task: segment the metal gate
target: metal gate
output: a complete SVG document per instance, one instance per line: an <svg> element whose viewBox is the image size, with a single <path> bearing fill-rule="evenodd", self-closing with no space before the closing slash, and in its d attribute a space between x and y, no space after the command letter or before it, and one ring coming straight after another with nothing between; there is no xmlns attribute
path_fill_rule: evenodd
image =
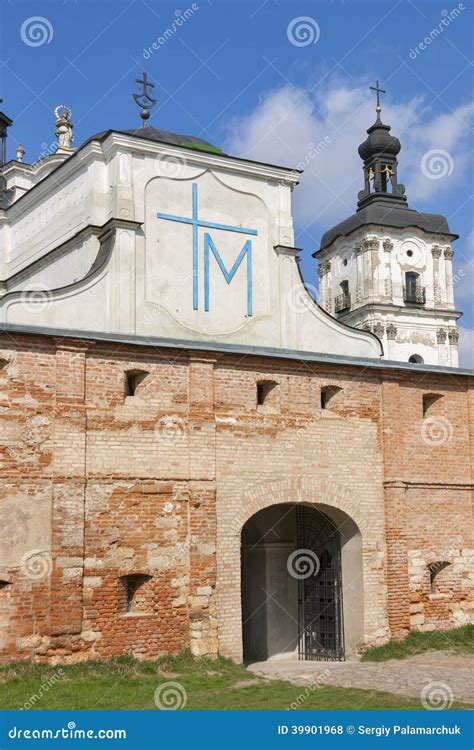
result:
<svg viewBox="0 0 474 750"><path fill-rule="evenodd" d="M317 556L317 573L300 578L298 584L299 640L298 652L300 660L344 660L344 652L342 605L341 546L339 532L327 516L311 507L305 506L296 506L298 550L308 550Z"/></svg>

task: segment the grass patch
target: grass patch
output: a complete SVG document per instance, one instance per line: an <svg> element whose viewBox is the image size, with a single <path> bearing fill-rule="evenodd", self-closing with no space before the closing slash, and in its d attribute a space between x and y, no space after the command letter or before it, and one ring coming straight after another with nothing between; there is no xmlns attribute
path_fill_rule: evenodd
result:
<svg viewBox="0 0 474 750"><path fill-rule="evenodd" d="M155 709L154 695L157 688L167 682L180 683L187 696L186 709L285 709L291 707L304 709L421 709L420 700L381 692L325 686L313 689L285 682L260 679L243 667L223 658L215 660L195 659L187 651L176 656L166 657L150 662L140 662L129 656L123 656L105 661L93 661L75 665L54 667L23 662L18 662L0 667L0 704L3 709L18 709L22 707L43 710L74 710L97 709L113 710L136 709ZM462 707L462 704L453 704L453 708Z"/></svg>
<svg viewBox="0 0 474 750"><path fill-rule="evenodd" d="M384 645L368 649L362 656L362 661L380 661L392 659L402 659L417 654L430 651L450 650L456 653L474 653L474 625L467 625L459 628L447 631L419 632L411 632L404 641L391 641Z"/></svg>

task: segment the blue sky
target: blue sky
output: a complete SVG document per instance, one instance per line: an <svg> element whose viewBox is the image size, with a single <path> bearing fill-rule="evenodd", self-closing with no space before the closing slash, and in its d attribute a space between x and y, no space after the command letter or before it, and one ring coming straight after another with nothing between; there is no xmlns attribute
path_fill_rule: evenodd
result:
<svg viewBox="0 0 474 750"><path fill-rule="evenodd" d="M149 0L56 0L44 1L2 0L0 32L0 93L3 109L15 122L9 137L9 158L20 141L26 150L25 161L35 161L46 147L54 142L54 108L61 103L72 108L77 145L94 133L110 128L125 129L139 124L138 110L131 97L137 76L145 69L156 84L157 103L150 125L202 137L237 155L294 166L306 160L305 174L294 194L296 245L303 248L303 269L307 282L315 283L315 263L310 259L324 230L353 212L361 182L361 164L356 151L374 117L374 100L367 86L378 78L388 93L383 97L383 118L402 141L398 178L406 184L410 206L445 215L460 238L455 244L455 291L457 306L466 313L461 321L463 363L473 366L474 318L471 298L474 239L472 223L472 126L474 121L472 47L473 5L467 2L321 0L317 2L288 2L272 0L207 0L172 2ZM307 17L300 37L291 25L299 17ZM39 38L30 23L33 17L41 17ZM311 145L323 142L318 154L311 158ZM179 26L172 22L190 10ZM431 166L425 154L437 152ZM173 29L164 43L162 38L167 29Z"/></svg>

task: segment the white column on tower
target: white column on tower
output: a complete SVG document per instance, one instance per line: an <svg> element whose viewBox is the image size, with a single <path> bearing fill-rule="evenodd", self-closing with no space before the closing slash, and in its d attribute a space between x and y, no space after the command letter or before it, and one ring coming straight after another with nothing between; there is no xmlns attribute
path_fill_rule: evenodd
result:
<svg viewBox="0 0 474 750"><path fill-rule="evenodd" d="M452 266L453 250L449 247L444 248L445 269L446 285L446 290L447 300L448 304L454 305L454 298L453 281Z"/></svg>

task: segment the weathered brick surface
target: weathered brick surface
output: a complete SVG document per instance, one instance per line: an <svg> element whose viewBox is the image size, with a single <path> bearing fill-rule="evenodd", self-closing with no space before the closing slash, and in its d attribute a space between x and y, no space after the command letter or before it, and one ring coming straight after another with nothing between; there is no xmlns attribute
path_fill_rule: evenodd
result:
<svg viewBox="0 0 474 750"><path fill-rule="evenodd" d="M256 511L277 503L309 503L356 523L361 537L360 569L342 573L362 581L364 644L377 643L415 629L449 628L468 620L472 579L471 520L474 400L467 377L365 369L361 367L139 347L43 337L2 334L0 358L6 362L0 373L0 659L29 658L71 661L131 652L142 659L188 647L197 655L222 653L241 659L240 533L243 525ZM133 397L125 395L125 372L132 370L148 372ZM141 576L134 611L127 611L127 584L131 577ZM257 382L277 383L264 405L256 405ZM321 388L339 387L327 410L321 410ZM423 394L442 395L423 418ZM428 565L441 561L448 563L431 583Z"/></svg>

